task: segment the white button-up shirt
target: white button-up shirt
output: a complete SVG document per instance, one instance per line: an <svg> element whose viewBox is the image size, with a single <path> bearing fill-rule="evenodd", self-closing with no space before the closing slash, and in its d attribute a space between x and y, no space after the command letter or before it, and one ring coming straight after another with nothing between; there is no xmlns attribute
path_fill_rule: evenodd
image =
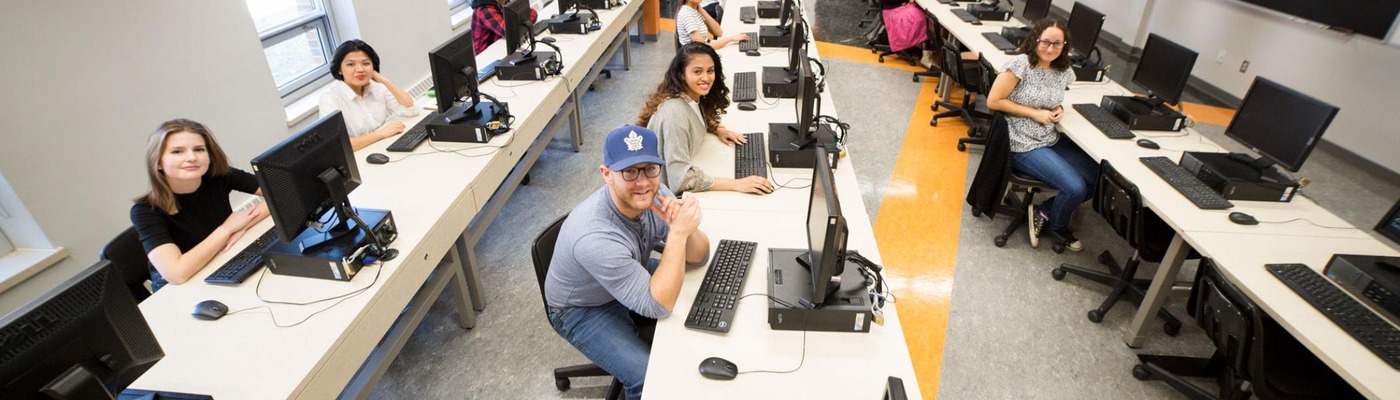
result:
<svg viewBox="0 0 1400 400"><path fill-rule="evenodd" d="M386 86L377 82L369 82L362 96L357 96L345 82L337 80L331 84L329 90L322 95L319 104L319 113L324 116L335 110L340 110L342 114L351 137L363 135L379 129L393 117L407 117L417 115L417 108L406 108L401 106Z"/></svg>

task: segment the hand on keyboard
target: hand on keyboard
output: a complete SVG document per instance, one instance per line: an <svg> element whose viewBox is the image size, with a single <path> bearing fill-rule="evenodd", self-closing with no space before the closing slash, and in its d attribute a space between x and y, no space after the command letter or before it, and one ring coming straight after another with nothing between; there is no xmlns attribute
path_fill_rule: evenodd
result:
<svg viewBox="0 0 1400 400"><path fill-rule="evenodd" d="M405 124L401 121L395 120L387 123L379 129L379 132L383 134L386 137L398 134L404 132L405 128Z"/></svg>
<svg viewBox="0 0 1400 400"><path fill-rule="evenodd" d="M717 135L725 145L741 145L747 143L747 139L744 135L725 128L721 128L717 131Z"/></svg>

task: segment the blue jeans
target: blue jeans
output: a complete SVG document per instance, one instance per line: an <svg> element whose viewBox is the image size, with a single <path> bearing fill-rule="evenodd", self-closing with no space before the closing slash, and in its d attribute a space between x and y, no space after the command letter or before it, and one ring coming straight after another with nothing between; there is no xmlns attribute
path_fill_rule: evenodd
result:
<svg viewBox="0 0 1400 400"><path fill-rule="evenodd" d="M636 314L616 300L599 306L548 307L548 318L557 333L594 363L620 381L624 388L625 398L635 400L641 398L651 345L655 330L656 320ZM659 259L651 259L646 268L651 273L659 266Z"/></svg>
<svg viewBox="0 0 1400 400"><path fill-rule="evenodd" d="M722 14L718 11L719 3L716 3L703 7L704 12L705 11L718 23L722 22Z"/></svg>
<svg viewBox="0 0 1400 400"><path fill-rule="evenodd" d="M1044 147L1021 153L1012 153L1012 165L1016 170L1030 175L1058 190L1058 194L1042 202L1040 206L1048 217L1046 228L1055 231L1061 231L1067 228L1074 211L1082 203L1088 199L1095 186L1099 165L1081 149L1068 138L1061 138L1055 145Z"/></svg>

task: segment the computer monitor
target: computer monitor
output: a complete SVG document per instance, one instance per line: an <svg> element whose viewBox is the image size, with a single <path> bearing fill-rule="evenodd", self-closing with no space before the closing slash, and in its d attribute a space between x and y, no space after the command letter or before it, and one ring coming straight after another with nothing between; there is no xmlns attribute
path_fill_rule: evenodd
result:
<svg viewBox="0 0 1400 400"><path fill-rule="evenodd" d="M563 15L574 9L580 0L556 0L557 5L558 9L558 14Z"/></svg>
<svg viewBox="0 0 1400 400"><path fill-rule="evenodd" d="M1400 244L1400 202L1397 202L1383 217L1375 228L1376 231L1397 244Z"/></svg>
<svg viewBox="0 0 1400 400"><path fill-rule="evenodd" d="M470 29L451 38L428 53L431 73L437 100L437 109L445 112L453 107L457 100L469 97L472 105L480 102L475 54L473 48L473 35Z"/></svg>
<svg viewBox="0 0 1400 400"><path fill-rule="evenodd" d="M1153 108L1163 101L1173 105L1177 104L1190 76L1198 53L1156 34L1150 34L1144 48L1133 77L1132 81L1147 90L1148 101Z"/></svg>
<svg viewBox="0 0 1400 400"><path fill-rule="evenodd" d="M795 106L796 122L800 140L809 143L815 139L814 132L817 127L814 123L820 109L820 98L815 83L815 78L811 71L811 67L805 52L801 52L799 56L797 91L795 99Z"/></svg>
<svg viewBox="0 0 1400 400"><path fill-rule="evenodd" d="M840 277L844 272L844 262L848 232L846 221L842 215L836 190L832 169L828 159L829 154L823 146L816 146L814 150L815 154L815 162L811 186L807 228L809 243L809 252L798 257L797 261L810 271L812 279L812 302L815 306L823 304L829 294L839 289L841 284L832 282L832 277Z"/></svg>
<svg viewBox="0 0 1400 400"><path fill-rule="evenodd" d="M300 240L303 251L351 232L347 220L358 218L349 204L348 194L360 185L361 181L342 114L336 110L253 159L251 163L274 224L274 229L285 243L297 240L307 228L316 228L315 232ZM339 222L328 230L322 226L332 219Z"/></svg>
<svg viewBox="0 0 1400 400"><path fill-rule="evenodd" d="M0 398L61 398L82 399L113 398L163 357L163 352L119 272L106 260L94 264L55 288L0 319Z"/></svg>
<svg viewBox="0 0 1400 400"><path fill-rule="evenodd" d="M505 38L507 42L507 54L513 54L520 50L528 53L533 51L533 45L530 39L532 35L531 24L529 20L530 10L529 0L512 0L503 7L502 12L505 28ZM529 49L521 50L521 46L529 46Z"/></svg>
<svg viewBox="0 0 1400 400"><path fill-rule="evenodd" d="M1105 20L1105 15L1077 1L1073 7L1067 24L1071 43L1069 47L1071 58L1076 61L1081 61L1088 57L1094 49L1103 24Z"/></svg>
<svg viewBox="0 0 1400 400"><path fill-rule="evenodd" d="M1262 169L1276 163L1293 172L1297 172L1338 112L1339 108L1265 78L1256 77L1225 133L1262 156L1255 164L1256 168Z"/></svg>
<svg viewBox="0 0 1400 400"><path fill-rule="evenodd" d="M1051 0L1026 0L1021 10L1019 17L1024 25L1028 27L1033 26L1035 22L1048 16L1051 4Z"/></svg>
<svg viewBox="0 0 1400 400"><path fill-rule="evenodd" d="M779 8L779 27L787 27L792 16L801 14L800 5L794 0L783 0Z"/></svg>
<svg viewBox="0 0 1400 400"><path fill-rule="evenodd" d="M799 66L806 64L807 52L807 41L805 20L799 13L793 16L792 30L790 33L790 40L788 48L789 56L788 71L790 79L794 79Z"/></svg>

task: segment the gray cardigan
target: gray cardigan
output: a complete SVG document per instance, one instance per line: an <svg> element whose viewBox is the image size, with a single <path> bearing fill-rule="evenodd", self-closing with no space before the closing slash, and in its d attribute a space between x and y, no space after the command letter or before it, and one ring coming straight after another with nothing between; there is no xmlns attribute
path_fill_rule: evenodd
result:
<svg viewBox="0 0 1400 400"><path fill-rule="evenodd" d="M650 119L647 127L657 133L660 138L666 164L664 182L677 194L689 191L707 191L713 184L714 178L690 163L692 158L699 149L708 133L702 119L683 98L670 98L660 104Z"/></svg>

